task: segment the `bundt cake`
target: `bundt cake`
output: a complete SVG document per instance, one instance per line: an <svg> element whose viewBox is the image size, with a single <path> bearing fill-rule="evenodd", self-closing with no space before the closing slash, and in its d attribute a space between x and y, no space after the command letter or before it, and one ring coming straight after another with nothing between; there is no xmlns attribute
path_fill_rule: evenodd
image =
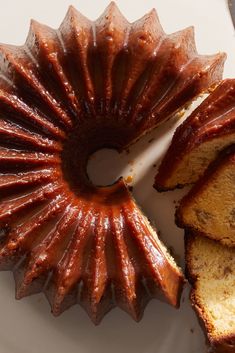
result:
<svg viewBox="0 0 235 353"><path fill-rule="evenodd" d="M179 226L183 228L189 228L229 246L235 246L235 144L234 146L222 152L216 159L207 169L205 173L193 187L187 195L181 201L176 213L176 221Z"/></svg>
<svg viewBox="0 0 235 353"><path fill-rule="evenodd" d="M235 79L226 79L218 85L218 86L202 103L176 130L169 148L160 166L155 179L154 187L159 191L169 190L196 182L208 166L212 160L214 160L220 151L235 142Z"/></svg>
<svg viewBox="0 0 235 353"><path fill-rule="evenodd" d="M86 172L87 162L91 154L100 148L107 147L122 151L148 131L167 119L194 99L198 94L207 90L221 79L225 55L199 56L195 48L193 30L189 28L170 35L164 33L154 10L131 25L112 2L102 16L95 22L90 21L71 7L59 29L55 30L33 21L25 44L19 47L7 45L0 45L0 147L0 225L1 229L0 268L4 270L13 270L16 282L16 298L42 291L46 294L56 315L75 303L80 303L86 310L94 322L98 323L106 312L116 305L130 313L135 320L140 319L145 305L151 298L161 296L174 306L178 305L182 285L184 281L183 275L136 204L122 179L110 186L100 187L93 185Z"/></svg>
<svg viewBox="0 0 235 353"><path fill-rule="evenodd" d="M214 353L235 353L235 259L235 249L221 245L220 243L189 231L185 236L186 248L186 268L187 276L192 286L191 298L193 306L197 313L204 328L210 345L209 352Z"/></svg>

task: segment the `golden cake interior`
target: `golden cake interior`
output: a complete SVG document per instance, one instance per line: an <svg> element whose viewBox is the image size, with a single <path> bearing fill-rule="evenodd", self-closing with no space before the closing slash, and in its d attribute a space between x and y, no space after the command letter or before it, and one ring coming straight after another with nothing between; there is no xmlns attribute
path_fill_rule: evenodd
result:
<svg viewBox="0 0 235 353"><path fill-rule="evenodd" d="M220 151L233 144L235 140L235 132L226 136L219 136L205 142L201 144L188 153L187 153L182 157L181 162L176 168L173 175L166 181L165 186L168 189L172 189L178 186L182 186L195 183L198 180L203 176L203 174L212 161L214 161L218 155Z"/></svg>
<svg viewBox="0 0 235 353"><path fill-rule="evenodd" d="M235 346L235 275L235 264L234 249L224 246L213 240L191 233L186 233L186 263L189 279L193 286L192 295L191 293L192 302L199 316L203 322L206 328L210 343L216 352L234 352Z"/></svg>
<svg viewBox="0 0 235 353"><path fill-rule="evenodd" d="M207 172L185 197L181 202L177 212L177 218L179 225L185 228L190 228L198 231L211 238L219 241L229 246L235 246L235 164L234 151L228 156L225 154L216 160L216 165L211 165Z"/></svg>
<svg viewBox="0 0 235 353"><path fill-rule="evenodd" d="M211 93L190 115L176 130L170 145L161 163L157 174L155 178L155 188L160 191L164 191L178 187L182 187L186 185L195 183L203 174L211 162L218 156L219 152L231 145L235 142L235 79L224 79Z"/></svg>

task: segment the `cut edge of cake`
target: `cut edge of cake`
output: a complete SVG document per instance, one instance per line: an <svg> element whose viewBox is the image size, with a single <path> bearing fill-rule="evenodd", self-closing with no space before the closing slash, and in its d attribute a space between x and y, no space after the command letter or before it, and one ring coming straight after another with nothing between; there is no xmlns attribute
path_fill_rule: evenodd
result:
<svg viewBox="0 0 235 353"><path fill-rule="evenodd" d="M199 105L183 123L176 129L169 147L161 163L155 178L154 187L157 191L165 191L183 187L186 185L195 183L200 178L207 167L217 156L219 152L235 142L235 79L226 79L221 82L209 96Z"/></svg>
<svg viewBox="0 0 235 353"><path fill-rule="evenodd" d="M229 148L221 152L216 160L211 163L202 177L182 199L176 213L176 223L179 227L191 229L198 232L203 235L219 241L223 244L229 246L235 246L235 144Z"/></svg>
<svg viewBox="0 0 235 353"><path fill-rule="evenodd" d="M215 353L235 353L235 259L235 254L234 249L227 247L213 240L203 237L196 233L190 232L185 232L185 239L186 275L192 287L191 296L190 294L192 305L198 316L199 320L203 327L209 344L209 348L208 352Z"/></svg>

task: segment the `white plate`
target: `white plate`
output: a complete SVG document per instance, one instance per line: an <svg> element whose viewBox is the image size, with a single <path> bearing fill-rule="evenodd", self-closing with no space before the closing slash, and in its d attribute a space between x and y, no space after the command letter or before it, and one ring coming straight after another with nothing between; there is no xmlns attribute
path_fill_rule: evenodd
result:
<svg viewBox="0 0 235 353"><path fill-rule="evenodd" d="M49 306L45 298L41 294L18 301L14 300L14 286L12 274L0 272L0 353L78 353L185 353L200 353L205 351L204 338L188 299L188 287L183 293L181 306L180 310L175 310L167 305L157 301L153 301L148 305L144 317L140 323L133 322L130 317L119 309L115 309L105 317L100 326L96 327L92 324L83 310L77 306L73 307L58 318L51 316ZM161 22L168 33L178 30L191 25L195 25L197 46L201 54L210 54L220 51L226 51L228 55L225 71L225 77L235 77L235 36L225 0L147 0L143 1L129 0L118 0L118 5L127 18L132 21L140 17L153 7L157 8ZM130 154L123 156L123 160L117 155L116 169L110 168L109 180L124 169L124 175L134 175L134 194L138 202L149 217L157 226L165 242L172 247L183 265L183 232L176 228L174 224L174 200L178 200L185 191L179 191L159 194L152 187L153 179L156 169L152 165L159 161L169 142L174 128L168 124L145 138L132 149ZM65 14L70 2L82 12L92 19L98 17L108 3L108 0L81 0L77 1L63 0L42 0L38 1L26 0L0 0L1 9L0 14L0 41L15 44L22 44L27 34L30 18L34 18L43 23L57 27ZM110 152L97 155L92 161L93 165L107 163L110 159ZM147 143L152 137L156 139L151 143Z"/></svg>

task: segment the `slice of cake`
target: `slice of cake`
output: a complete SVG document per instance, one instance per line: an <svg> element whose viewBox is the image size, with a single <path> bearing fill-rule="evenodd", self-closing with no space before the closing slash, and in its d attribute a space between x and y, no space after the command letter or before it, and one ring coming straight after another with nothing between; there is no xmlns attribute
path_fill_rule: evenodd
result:
<svg viewBox="0 0 235 353"><path fill-rule="evenodd" d="M185 228L189 228L197 231L204 235L219 241L229 246L235 246L235 144L233 146L219 155L215 162L210 165L203 176L194 186L186 196L182 200L176 214L176 221L179 226Z"/></svg>
<svg viewBox="0 0 235 353"><path fill-rule="evenodd" d="M227 79L220 83L217 87L203 102L177 129L174 135L170 146L161 164L155 179L154 187L159 191L163 191L172 189L196 182L208 166L216 157L220 151L235 142L235 79Z"/></svg>
<svg viewBox="0 0 235 353"><path fill-rule="evenodd" d="M224 246L219 243L204 237L191 233L187 233L185 237L186 243L186 269L189 281L192 285L191 299L194 308L202 322L210 345L209 352L218 353L235 353L235 250Z"/></svg>

